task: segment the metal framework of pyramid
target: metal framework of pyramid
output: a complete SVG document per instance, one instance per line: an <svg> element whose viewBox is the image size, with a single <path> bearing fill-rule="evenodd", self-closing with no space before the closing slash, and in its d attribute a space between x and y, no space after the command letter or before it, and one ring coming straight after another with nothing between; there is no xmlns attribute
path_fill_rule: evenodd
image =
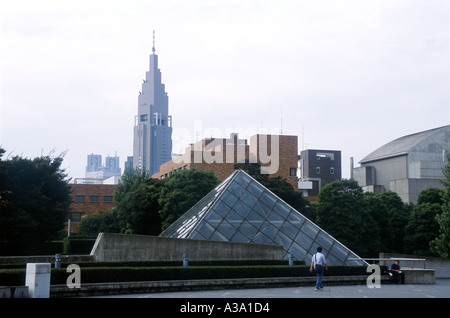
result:
<svg viewBox="0 0 450 318"><path fill-rule="evenodd" d="M304 260L308 265L318 246L321 246L326 257L328 265L361 265L366 264L362 259L281 199L245 172L241 170L237 170L197 203L164 231L159 236L166 237L196 239L282 245L285 251L285 259L290 253L296 260Z"/></svg>

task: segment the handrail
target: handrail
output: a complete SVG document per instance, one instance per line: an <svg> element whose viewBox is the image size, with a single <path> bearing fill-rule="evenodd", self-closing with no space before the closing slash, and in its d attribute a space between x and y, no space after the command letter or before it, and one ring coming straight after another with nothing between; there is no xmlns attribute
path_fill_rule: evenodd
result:
<svg viewBox="0 0 450 318"><path fill-rule="evenodd" d="M412 263L408 264L411 266L408 268L414 268L413 266L413 262L415 261L419 261L423 262L423 269L427 268L426 267L426 259L418 258L403 258L399 257L399 258L392 257L390 258L357 258L359 259L353 258L355 259L351 258L348 260L359 260L361 259L367 261L391 261L395 260L404 261L409 261ZM403 268L407 268L409 267L404 267L403 265Z"/></svg>

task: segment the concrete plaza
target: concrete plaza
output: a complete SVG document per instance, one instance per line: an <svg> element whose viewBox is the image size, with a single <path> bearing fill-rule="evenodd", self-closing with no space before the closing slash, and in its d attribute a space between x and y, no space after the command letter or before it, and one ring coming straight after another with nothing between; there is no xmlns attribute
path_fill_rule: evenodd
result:
<svg viewBox="0 0 450 318"><path fill-rule="evenodd" d="M215 290L155 293L102 296L95 298L192 298L276 298L379 298L450 298L450 279L436 279L436 284L382 284L380 288L370 288L364 285L326 286L322 289L315 291L314 286L308 287L265 288L247 289L237 289Z"/></svg>

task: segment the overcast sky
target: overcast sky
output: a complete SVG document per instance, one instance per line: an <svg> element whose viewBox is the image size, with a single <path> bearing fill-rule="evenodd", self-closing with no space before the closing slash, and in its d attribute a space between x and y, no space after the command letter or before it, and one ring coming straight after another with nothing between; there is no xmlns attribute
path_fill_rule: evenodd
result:
<svg viewBox="0 0 450 318"><path fill-rule="evenodd" d="M349 178L349 157L355 157L355 163L383 144L405 135L450 124L450 2L445 0L338 1L334 0L255 0L127 1L0 0L0 58L1 110L0 145L10 154L32 158L53 152L57 155L66 151L63 167L72 178L84 177L87 154L119 155L122 169L127 156L132 155L134 117L137 113L137 99L149 62L152 46L152 31L156 30L156 52L169 100L169 112L173 117L173 152L183 152L188 143L204 137L226 137L234 130L246 139L258 131L299 136L299 148L342 150L343 177Z"/></svg>

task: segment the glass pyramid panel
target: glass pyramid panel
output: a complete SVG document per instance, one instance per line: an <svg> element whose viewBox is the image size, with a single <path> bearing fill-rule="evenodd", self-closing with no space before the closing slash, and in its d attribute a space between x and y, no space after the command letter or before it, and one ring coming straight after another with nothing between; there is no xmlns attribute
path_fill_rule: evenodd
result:
<svg viewBox="0 0 450 318"><path fill-rule="evenodd" d="M281 245L285 251L285 258L292 254L295 259L302 260L309 264L318 246L322 247L329 265L360 265L367 264L351 251L278 197L250 176L245 171L237 170L196 204L164 231L159 235L164 237L185 238Z"/></svg>

